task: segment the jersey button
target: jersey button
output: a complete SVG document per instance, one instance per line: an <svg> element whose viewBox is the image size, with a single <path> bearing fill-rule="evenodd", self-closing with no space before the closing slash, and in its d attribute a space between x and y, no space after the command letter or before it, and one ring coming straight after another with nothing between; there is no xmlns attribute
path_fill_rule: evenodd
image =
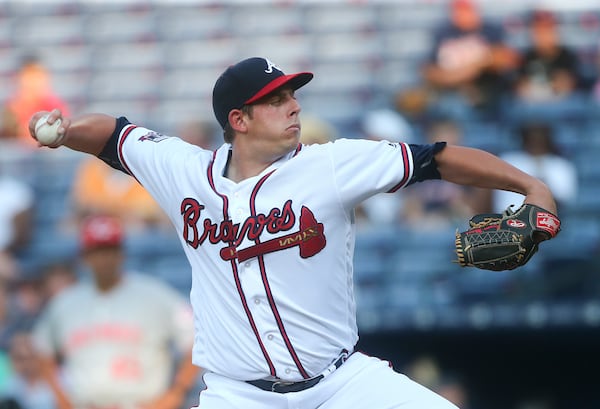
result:
<svg viewBox="0 0 600 409"><path fill-rule="evenodd" d="M285 368L285 373L287 374L291 373L291 371L288 367L286 370Z"/></svg>
<svg viewBox="0 0 600 409"><path fill-rule="evenodd" d="M266 337L270 340L273 340L274 336L273 334L270 334Z"/></svg>
<svg viewBox="0 0 600 409"><path fill-rule="evenodd" d="M250 267L251 265L251 263L249 262L247 262L243 265L246 267Z"/></svg>
<svg viewBox="0 0 600 409"><path fill-rule="evenodd" d="M258 305L258 304L262 303L261 302L259 298L255 298L254 301L254 303Z"/></svg>

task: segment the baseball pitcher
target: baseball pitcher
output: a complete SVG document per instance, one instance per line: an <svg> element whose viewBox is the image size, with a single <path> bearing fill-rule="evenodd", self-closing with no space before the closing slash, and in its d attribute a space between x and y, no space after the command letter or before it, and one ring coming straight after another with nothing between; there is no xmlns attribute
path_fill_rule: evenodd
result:
<svg viewBox="0 0 600 409"><path fill-rule="evenodd" d="M536 204L556 214L555 202L548 188L541 182L482 150L444 144L418 145L395 142L341 139L322 145L299 145L301 107L295 92L314 78L312 73L304 72L287 75L269 59L254 57L229 66L216 81L213 92L213 111L223 130L225 143L213 153L126 120L102 114L90 114L72 118L63 117L58 109L49 114L48 124L61 119L56 143L43 143L51 147L64 146L91 154L137 179L154 197L171 219L193 270L191 298L195 319L194 363L205 369L204 381L207 388L199 393L198 409L365 408L446 409L456 406L392 369L387 362L354 350L358 339L353 288L354 207L368 197L384 192L393 193L415 182L441 178L454 183L514 191L524 195L526 203ZM39 112L30 119L30 131L35 139L35 123L47 112Z"/></svg>

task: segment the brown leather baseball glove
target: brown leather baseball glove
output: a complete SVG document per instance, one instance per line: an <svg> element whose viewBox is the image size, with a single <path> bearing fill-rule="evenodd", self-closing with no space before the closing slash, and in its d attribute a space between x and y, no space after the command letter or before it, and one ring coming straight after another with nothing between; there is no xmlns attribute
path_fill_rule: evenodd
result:
<svg viewBox="0 0 600 409"><path fill-rule="evenodd" d="M526 264L537 251L540 242L554 238L560 230L560 221L556 215L540 207L530 204L524 204L514 212L510 206L501 214L481 214L473 216L469 221L470 229L466 231L456 233L456 251L458 258L457 262L462 266L470 266L494 271L511 270Z"/></svg>

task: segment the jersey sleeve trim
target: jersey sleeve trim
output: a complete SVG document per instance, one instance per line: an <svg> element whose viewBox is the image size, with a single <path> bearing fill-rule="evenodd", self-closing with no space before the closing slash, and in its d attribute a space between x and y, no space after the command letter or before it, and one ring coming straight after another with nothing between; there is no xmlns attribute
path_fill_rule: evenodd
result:
<svg viewBox="0 0 600 409"><path fill-rule="evenodd" d="M117 154L120 162L124 168L127 173L135 178L135 176L127 164L123 154L123 146L126 139L130 134L133 130L137 128L137 126L129 124L124 129L118 143L117 150Z"/></svg>
<svg viewBox="0 0 600 409"><path fill-rule="evenodd" d="M410 147L415 165L414 173L407 185L428 180L437 179L441 179L441 175L438 169L436 160L435 159L435 155L444 149L448 143L444 142L437 142L432 144L410 144Z"/></svg>
<svg viewBox="0 0 600 409"><path fill-rule="evenodd" d="M125 173L132 174L123 165L118 153L119 137L121 135L121 131L128 126L134 126L124 117L119 117L116 121L115 129L103 148L103 150L96 156L110 166L115 169Z"/></svg>
<svg viewBox="0 0 600 409"><path fill-rule="evenodd" d="M393 187L392 189L388 190L388 193L393 193L406 185L410 181L412 177L412 173L414 168L412 155L409 154L409 149L405 143L400 143L401 153L403 161L404 167L403 172L403 176L400 182Z"/></svg>

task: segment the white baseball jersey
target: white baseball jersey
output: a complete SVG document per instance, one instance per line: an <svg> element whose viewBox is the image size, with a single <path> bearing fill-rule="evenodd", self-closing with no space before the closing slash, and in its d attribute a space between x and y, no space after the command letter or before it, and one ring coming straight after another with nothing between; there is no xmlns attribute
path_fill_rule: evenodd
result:
<svg viewBox="0 0 600 409"><path fill-rule="evenodd" d="M39 350L50 355L61 354L64 358L64 364L66 388L76 408L101 407L116 405L121 408L135 408L137 403L144 403L159 396L169 388L173 367L172 347L182 352L188 351L192 343L191 334L193 326L189 302L174 290L154 278L142 275L126 274L119 285L107 293L100 293L91 281L84 281L69 288L53 299L34 329L34 341Z"/></svg>
<svg viewBox="0 0 600 409"><path fill-rule="evenodd" d="M394 191L408 184L413 174L415 156L408 144L341 139L324 145L300 146L256 176L237 183L223 177L231 147L228 143L212 152L125 122L123 118L119 122L121 129L117 143L118 159L125 170L138 179L163 208L175 226L193 270L191 298L195 321L194 363L208 370L234 379L251 380L274 376L288 380L300 380L321 373L343 349L351 351L358 340L353 289L353 263L354 238L353 207L375 193Z"/></svg>

